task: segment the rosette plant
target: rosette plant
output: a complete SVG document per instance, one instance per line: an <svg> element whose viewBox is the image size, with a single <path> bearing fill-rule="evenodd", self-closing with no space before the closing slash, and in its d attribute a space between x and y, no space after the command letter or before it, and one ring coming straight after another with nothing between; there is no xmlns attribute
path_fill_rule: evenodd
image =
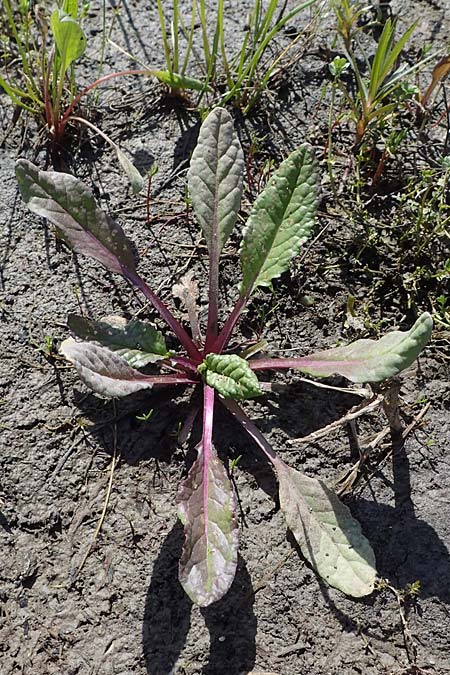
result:
<svg viewBox="0 0 450 675"><path fill-rule="evenodd" d="M238 346L229 347L233 331L253 293L284 273L313 228L317 201L317 169L311 149L306 145L296 150L280 165L254 203L242 235L240 254L242 273L238 300L223 325L219 329L219 256L235 225L240 207L245 166L242 150L229 113L220 107L211 112L202 125L190 165L188 185L194 211L209 250L209 309L203 338L191 285L186 281L176 291L185 301L191 326L189 332L137 273L132 249L120 226L98 208L88 187L70 174L42 171L24 159L17 162L17 178L23 198L32 212L49 220L75 252L92 257L112 273L120 274L143 293L178 339L180 351L169 351L162 333L147 323L110 316L97 322L81 316L69 316L69 327L76 337L64 340L60 352L74 365L84 383L100 396L119 397L157 386L193 385L203 391L202 439L197 448L197 456L180 488L177 500L180 518L184 525L185 539L179 570L180 582L193 602L204 607L224 596L232 583L237 565L238 529L232 483L212 444L216 403L224 406L259 446L273 466L278 477L280 506L305 558L324 580L345 593L357 597L372 592L376 573L373 550L349 510L323 481L305 475L285 464L245 412L240 401L265 394L256 374L262 370L296 369L318 379L338 374L355 383L378 382L395 375L414 361L430 337L432 322L429 314L423 314L408 332L392 331L377 341L364 339L349 345L295 358L252 358ZM161 372L149 375L147 365L158 366Z"/></svg>

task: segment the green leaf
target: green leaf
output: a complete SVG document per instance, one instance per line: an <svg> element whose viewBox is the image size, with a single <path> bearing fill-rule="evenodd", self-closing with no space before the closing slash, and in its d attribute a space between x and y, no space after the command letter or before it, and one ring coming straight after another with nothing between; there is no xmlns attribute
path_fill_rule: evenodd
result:
<svg viewBox="0 0 450 675"><path fill-rule="evenodd" d="M206 83L188 76L182 75L172 72L162 70L150 71L160 82L175 89L187 89L197 91L204 91ZM210 91L208 86L205 91Z"/></svg>
<svg viewBox="0 0 450 675"><path fill-rule="evenodd" d="M240 207L245 166L242 149L230 115L225 109L216 108L207 117L201 127L197 144L192 155L188 176L189 191L195 213L207 243L210 255L218 255L222 249L235 225Z"/></svg>
<svg viewBox="0 0 450 675"><path fill-rule="evenodd" d="M234 578L237 564L238 534L238 527L234 516L235 500L232 486L223 465L211 445L206 453L202 449L190 470L187 478L181 486L177 499L179 517L184 525L185 538L179 571L180 581L185 591L194 603L200 606L206 606L220 599L228 590Z"/></svg>
<svg viewBox="0 0 450 675"><path fill-rule="evenodd" d="M207 384L215 389L225 398L229 398L239 400L256 396L261 395L261 391L257 377L252 371L246 361L237 355L227 355L209 354L198 368L198 370L204 377Z"/></svg>
<svg viewBox="0 0 450 675"><path fill-rule="evenodd" d="M301 549L302 553L321 577L330 585L353 597L360 597L372 593L376 576L375 557L369 542L362 533L360 525L352 516L350 511L326 485L323 481L308 477L277 460L276 467L279 480L280 507L284 514L288 525Z"/></svg>
<svg viewBox="0 0 450 675"><path fill-rule="evenodd" d="M114 316L103 317L99 322L72 314L68 318L68 324L71 331L80 339L98 343L113 351L127 362L132 368L142 368L149 364L159 361L169 356L163 335L152 326L140 321L128 321L122 317Z"/></svg>
<svg viewBox="0 0 450 675"><path fill-rule="evenodd" d="M77 19L78 15L78 0L64 0L64 1L62 5L61 10L72 17L73 19Z"/></svg>
<svg viewBox="0 0 450 675"><path fill-rule="evenodd" d="M86 38L83 31L75 18L74 18L60 9L55 9L51 15L50 22L59 58L61 62L61 69L64 74L72 63L77 59L82 56L86 48Z"/></svg>
<svg viewBox="0 0 450 675"><path fill-rule="evenodd" d="M361 339L347 346L330 349L312 354L295 360L297 365L290 366L316 377L327 377L335 374L339 374L356 383L377 382L392 377L411 365L415 360L429 340L432 332L433 324L432 318L428 313L424 313L417 320L410 330L405 332L395 331L388 333L379 340Z"/></svg>
<svg viewBox="0 0 450 675"><path fill-rule="evenodd" d="M252 209L244 231L240 254L243 276L241 291L242 296L259 286L270 286L272 280L287 270L291 259L298 254L301 246L310 234L314 224L315 213L317 206L317 169L311 149L307 146L302 146L291 154L279 167L255 202Z"/></svg>
<svg viewBox="0 0 450 675"><path fill-rule="evenodd" d="M93 195L89 188L72 175L51 171L42 171L26 160L22 159L16 163L16 176L23 199L33 213L46 218L56 226L59 234L74 251L95 259L113 273L124 274L124 268L134 271L135 267L131 245L119 225L115 222L97 206Z"/></svg>
<svg viewBox="0 0 450 675"><path fill-rule="evenodd" d="M146 376L130 367L123 359L106 348L90 342L78 342L69 337L61 344L60 353L70 362L74 365L82 381L91 389L99 394L110 397L121 397L145 389L151 389L153 385L150 376Z"/></svg>
<svg viewBox="0 0 450 675"><path fill-rule="evenodd" d="M136 194L141 191L144 185L144 179L138 170L134 165L128 158L122 150L116 146L115 148L118 159L121 165L131 184L133 192Z"/></svg>

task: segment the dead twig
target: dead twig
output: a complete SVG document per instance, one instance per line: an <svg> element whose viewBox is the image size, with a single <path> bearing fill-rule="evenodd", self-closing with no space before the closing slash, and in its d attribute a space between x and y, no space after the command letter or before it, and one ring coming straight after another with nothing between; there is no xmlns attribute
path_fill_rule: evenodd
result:
<svg viewBox="0 0 450 675"><path fill-rule="evenodd" d="M289 440L289 444L298 443L305 443L315 441L325 436L346 423L374 410L382 404L384 398L382 394L378 394L366 403L359 404L353 408L341 418L331 423L323 428L313 432L307 436Z"/></svg>
<svg viewBox="0 0 450 675"><path fill-rule="evenodd" d="M83 569L86 562L94 547L104 522L106 515L112 490L113 481L115 469L120 459L120 453L117 452L117 425L114 423L113 432L113 452L110 467L110 474L102 511L99 519L92 539L73 578L70 585L73 585Z"/></svg>

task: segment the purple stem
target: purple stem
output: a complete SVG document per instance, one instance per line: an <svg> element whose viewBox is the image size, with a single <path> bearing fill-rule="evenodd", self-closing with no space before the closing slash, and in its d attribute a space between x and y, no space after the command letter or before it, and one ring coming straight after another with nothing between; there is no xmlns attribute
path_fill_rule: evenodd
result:
<svg viewBox="0 0 450 675"><path fill-rule="evenodd" d="M257 427L234 400L221 398L220 401L239 422L261 449L276 468L281 462L281 461L271 446Z"/></svg>
<svg viewBox="0 0 450 675"><path fill-rule="evenodd" d="M213 344L210 351L217 354L221 353L228 343L237 322L247 302L250 295L250 291L247 291L247 293L240 297L231 313L225 323L217 338Z"/></svg>
<svg viewBox="0 0 450 675"><path fill-rule="evenodd" d="M192 371L197 373L197 365L193 363L191 359L185 357L173 356L171 356L158 363L163 364L167 364L167 365L180 368L185 371Z"/></svg>
<svg viewBox="0 0 450 675"><path fill-rule="evenodd" d="M195 363L200 363L202 360L202 355L195 345L193 341L186 331L166 306L160 299L147 285L137 273L123 266L123 273L125 277L139 289L152 304L169 326L178 338L183 347L185 348L188 354Z"/></svg>
<svg viewBox="0 0 450 675"><path fill-rule="evenodd" d="M331 361L317 360L306 357L299 357L295 358L264 358L249 360L248 364L252 370L273 370L303 368L313 368L319 370L321 366L328 373L330 372L330 368L334 367L338 368L349 362L339 361Z"/></svg>
<svg viewBox="0 0 450 675"><path fill-rule="evenodd" d="M208 508L208 469L212 451L212 437L215 394L214 389L205 384L204 389L203 416L203 429L201 447L201 451L203 454L203 508L204 526L207 527L208 517L207 518ZM208 538L208 533L206 532L206 538Z"/></svg>
<svg viewBox="0 0 450 675"><path fill-rule="evenodd" d="M164 375L153 375L145 376L145 380L156 385L166 385L189 384L198 384L198 380L183 375L169 374Z"/></svg>

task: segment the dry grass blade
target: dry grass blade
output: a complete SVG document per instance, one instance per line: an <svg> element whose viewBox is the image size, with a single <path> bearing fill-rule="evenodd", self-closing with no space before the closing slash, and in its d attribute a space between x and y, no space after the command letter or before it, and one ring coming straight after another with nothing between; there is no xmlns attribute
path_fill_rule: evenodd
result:
<svg viewBox="0 0 450 675"><path fill-rule="evenodd" d="M202 342L202 338L200 329L196 302L199 296L198 283L193 279L194 271L190 270L180 281L180 283L174 285L172 289L172 293L175 298L179 298L183 303L187 311L190 325L194 342L199 346Z"/></svg>
<svg viewBox="0 0 450 675"><path fill-rule="evenodd" d="M113 452L110 465L110 471L108 484L102 511L95 530L93 537L71 582L73 584L80 574L83 569L90 554L91 554L103 525L106 515L112 490L113 481L115 469L120 459L120 453L117 453L117 426L114 422L113 433Z"/></svg>

